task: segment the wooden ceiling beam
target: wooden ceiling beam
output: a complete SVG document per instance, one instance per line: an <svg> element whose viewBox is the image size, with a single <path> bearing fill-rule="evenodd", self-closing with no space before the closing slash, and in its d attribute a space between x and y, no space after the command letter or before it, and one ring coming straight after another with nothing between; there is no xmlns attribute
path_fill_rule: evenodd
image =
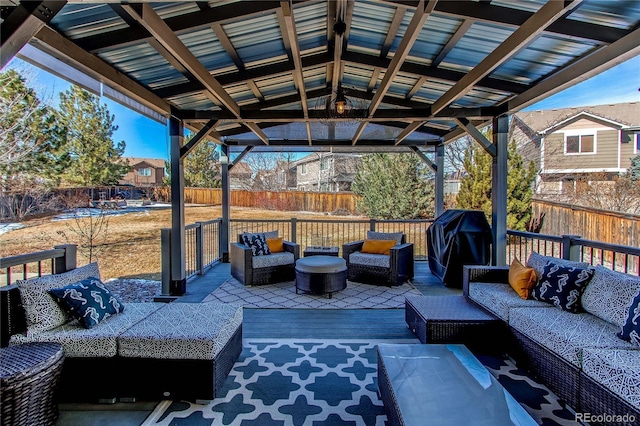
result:
<svg viewBox="0 0 640 426"><path fill-rule="evenodd" d="M435 114L468 93L474 86L480 80L516 54L523 48L538 37L550 24L579 5L582 0L567 1L550 1L543 6L496 48L438 99L432 104L432 113Z"/></svg>
<svg viewBox="0 0 640 426"><path fill-rule="evenodd" d="M457 44L468 31L473 24L473 21L469 19L465 19L461 24L456 31L443 47L433 60L430 66L433 67L438 67L439 65L449 53Z"/></svg>
<svg viewBox="0 0 640 426"><path fill-rule="evenodd" d="M225 50L227 54L231 59L234 63L239 72L244 72L245 68L245 65L231 41L220 23L213 23L211 27L222 46Z"/></svg>
<svg viewBox="0 0 640 426"><path fill-rule="evenodd" d="M395 145L399 144L403 141L411 134L421 127L423 125L427 122L425 121L416 121L411 123L403 129L401 133L396 136L395 141Z"/></svg>
<svg viewBox="0 0 640 426"><path fill-rule="evenodd" d="M398 34L399 29L403 19L406 12L406 8L400 6L397 7L389 27L387 30L387 35L383 43L380 55L381 58L386 58L394 41Z"/></svg>
<svg viewBox="0 0 640 426"><path fill-rule="evenodd" d="M401 66L408 55L423 27L425 22L435 7L437 0L421 0L418 5L403 37L386 71L384 76L375 93L369 105L368 117L372 117L379 106L391 85ZM352 142L356 144L358 139L362 134L368 122L362 122L354 134Z"/></svg>

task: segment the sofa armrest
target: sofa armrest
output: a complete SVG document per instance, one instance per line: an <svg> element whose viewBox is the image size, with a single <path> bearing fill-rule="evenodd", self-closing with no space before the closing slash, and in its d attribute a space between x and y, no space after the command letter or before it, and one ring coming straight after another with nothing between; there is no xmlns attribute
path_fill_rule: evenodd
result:
<svg viewBox="0 0 640 426"><path fill-rule="evenodd" d="M253 264L252 259L253 257L251 249L246 245L238 243L230 243L230 250L231 275L237 279L242 283L246 285L252 285L253 275Z"/></svg>
<svg viewBox="0 0 640 426"><path fill-rule="evenodd" d="M413 243L405 243L394 246L390 250L390 266L393 276L403 275L412 278L414 275L414 247Z"/></svg>
<svg viewBox="0 0 640 426"><path fill-rule="evenodd" d="M469 284L472 282L478 282L497 283L508 284L508 280L509 266L487 266L465 265L463 267L463 293L465 296L469 296Z"/></svg>
<svg viewBox="0 0 640 426"><path fill-rule="evenodd" d="M345 260L347 264L348 267L349 263L349 256L350 254L361 250L364 243L364 240L358 240L360 241L351 242L343 244L342 249L342 256Z"/></svg>
<svg viewBox="0 0 640 426"><path fill-rule="evenodd" d="M300 245L296 243L285 241L283 241L284 251L293 253L296 260L300 258Z"/></svg>

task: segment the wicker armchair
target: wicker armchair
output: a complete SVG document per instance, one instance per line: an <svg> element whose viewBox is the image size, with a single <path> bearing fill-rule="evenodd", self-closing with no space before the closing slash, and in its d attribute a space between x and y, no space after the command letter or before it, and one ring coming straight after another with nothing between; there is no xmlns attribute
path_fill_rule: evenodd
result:
<svg viewBox="0 0 640 426"><path fill-rule="evenodd" d="M243 243L242 234L238 234L238 243L231 243L230 248L231 275L246 286L262 285L295 280L295 262L300 256L300 246L295 243L283 241L284 252L261 256L253 256L251 248ZM277 231L272 231L263 233L268 238L272 238L277 237Z"/></svg>
<svg viewBox="0 0 640 426"><path fill-rule="evenodd" d="M366 239L391 240L396 240L397 244L391 248L389 255L370 254L361 252L365 240L347 243L343 245L343 257L346 261L348 273L347 280L378 285L399 286L414 276L414 245L406 242L404 233L384 233L368 231Z"/></svg>

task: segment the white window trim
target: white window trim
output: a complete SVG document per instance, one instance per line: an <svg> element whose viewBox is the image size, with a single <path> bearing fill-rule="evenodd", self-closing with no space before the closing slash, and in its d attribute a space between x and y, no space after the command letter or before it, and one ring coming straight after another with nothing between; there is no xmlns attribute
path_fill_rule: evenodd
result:
<svg viewBox="0 0 640 426"><path fill-rule="evenodd" d="M580 129L578 130L566 130L562 132L564 136L564 155L569 156L596 155L598 150L597 151L598 130L594 129ZM571 136L580 136L578 137L587 136L594 136L593 147L594 148L592 152L587 152L567 153L567 137ZM580 144L581 146L581 139Z"/></svg>
<svg viewBox="0 0 640 426"><path fill-rule="evenodd" d="M634 150L634 154L640 154L640 133L635 133Z"/></svg>
<svg viewBox="0 0 640 426"><path fill-rule="evenodd" d="M307 164L305 163L306 164L301 164L301 169L300 167L301 175L306 175L308 173L307 168Z"/></svg>
<svg viewBox="0 0 640 426"><path fill-rule="evenodd" d="M140 168L136 171L138 172L137 174L142 177L151 177L152 173L152 171L150 167L146 167L144 168ZM141 173L144 171L148 171L148 175L147 173Z"/></svg>

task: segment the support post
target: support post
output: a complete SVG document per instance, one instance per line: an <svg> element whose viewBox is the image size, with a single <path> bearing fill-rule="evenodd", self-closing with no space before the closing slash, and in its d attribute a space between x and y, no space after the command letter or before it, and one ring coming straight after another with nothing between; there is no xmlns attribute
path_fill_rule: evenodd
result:
<svg viewBox="0 0 640 426"><path fill-rule="evenodd" d="M435 174L435 217L439 217L444 211L444 181L445 177L444 172L444 145L441 140L441 143L435 147L435 151L436 155L435 162L436 169Z"/></svg>
<svg viewBox="0 0 640 426"><path fill-rule="evenodd" d="M196 222L195 235L196 264L196 268L200 276L204 274L204 228L202 222Z"/></svg>
<svg viewBox="0 0 640 426"><path fill-rule="evenodd" d="M291 242L296 243L297 243L297 218L291 218Z"/></svg>
<svg viewBox="0 0 640 426"><path fill-rule="evenodd" d="M220 228L220 248L221 260L224 264L229 262L229 242L230 220L230 190L229 167L229 147L226 145L221 145L221 158L224 158L221 162L221 180L222 204L221 208L222 212L222 220Z"/></svg>
<svg viewBox="0 0 640 426"><path fill-rule="evenodd" d="M171 280L171 228L163 228L161 231L161 276L162 290L161 292L162 296L170 296Z"/></svg>
<svg viewBox="0 0 640 426"><path fill-rule="evenodd" d="M562 235L562 248L563 252L562 255L564 259L575 261L582 261L582 245L578 244L573 244L574 239L580 238L580 235Z"/></svg>
<svg viewBox="0 0 640 426"><path fill-rule="evenodd" d="M77 246L74 244L65 244L63 245L57 245L53 247L56 249L62 249L66 252L63 257L57 258L54 261L54 269L53 273L58 274L66 272L75 269L77 266Z"/></svg>
<svg viewBox="0 0 640 426"><path fill-rule="evenodd" d="M492 225L493 241L492 264L496 266L502 266L506 265L507 207L507 175L508 171L507 166L508 142L508 116L501 116L493 118L493 143L496 148L496 154L493 158L492 163Z"/></svg>
<svg viewBox="0 0 640 426"><path fill-rule="evenodd" d="M171 256L170 260L171 270L170 294L174 296L181 296L186 292L186 288L185 223L184 200L184 176L183 161L181 157L181 151L183 139L183 124L181 120L171 115L169 120L171 164L171 200L172 220L170 244L170 248Z"/></svg>
<svg viewBox="0 0 640 426"><path fill-rule="evenodd" d="M370 231L376 231L376 220L374 219L370 219Z"/></svg>

